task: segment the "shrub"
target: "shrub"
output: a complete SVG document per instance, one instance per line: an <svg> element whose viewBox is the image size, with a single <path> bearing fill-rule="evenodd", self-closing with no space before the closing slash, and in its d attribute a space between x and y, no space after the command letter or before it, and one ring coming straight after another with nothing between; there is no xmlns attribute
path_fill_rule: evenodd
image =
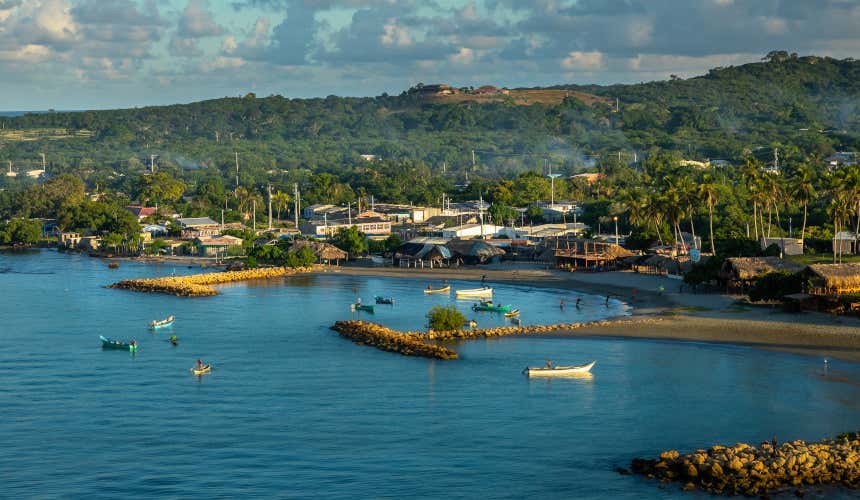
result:
<svg viewBox="0 0 860 500"><path fill-rule="evenodd" d="M803 286L803 277L799 274L792 274L785 272L774 272L761 277L752 288L749 292L749 297L751 301L755 302L763 300L782 300L785 295L802 292Z"/></svg>
<svg viewBox="0 0 860 500"><path fill-rule="evenodd" d="M428 312L427 316L429 320L429 325L431 329L439 331L448 331L460 329L466 321L465 316L453 306L435 306Z"/></svg>

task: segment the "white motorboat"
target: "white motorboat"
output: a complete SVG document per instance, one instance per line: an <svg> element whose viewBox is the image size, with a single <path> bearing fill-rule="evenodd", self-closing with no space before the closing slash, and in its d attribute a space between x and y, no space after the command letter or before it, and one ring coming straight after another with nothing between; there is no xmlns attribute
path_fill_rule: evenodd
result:
<svg viewBox="0 0 860 500"><path fill-rule="evenodd" d="M596 361L591 362L583 365L573 366L565 366L543 367L536 368L528 367L524 370L528 375L530 377L553 377L573 375L588 373L596 363Z"/></svg>

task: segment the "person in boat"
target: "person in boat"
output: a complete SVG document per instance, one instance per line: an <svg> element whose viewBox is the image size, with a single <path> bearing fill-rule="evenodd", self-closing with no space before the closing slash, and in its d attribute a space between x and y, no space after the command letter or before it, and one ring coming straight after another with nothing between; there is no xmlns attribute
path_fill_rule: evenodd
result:
<svg viewBox="0 0 860 500"><path fill-rule="evenodd" d="M358 297L356 302L357 306L361 306L361 299L362 298Z"/></svg>
<svg viewBox="0 0 860 500"><path fill-rule="evenodd" d="M431 284L428 284L426 288L426 290L432 290L433 288Z"/></svg>
<svg viewBox="0 0 860 500"><path fill-rule="evenodd" d="M545 364L545 368L548 369L552 368L552 361L551 359L547 359Z"/></svg>
<svg viewBox="0 0 860 500"><path fill-rule="evenodd" d="M136 340L134 339L132 339L130 343L131 346L136 346Z"/></svg>
<svg viewBox="0 0 860 500"><path fill-rule="evenodd" d="M487 277L484 273L481 278L481 283L482 287L485 286L486 281Z"/></svg>
<svg viewBox="0 0 860 500"><path fill-rule="evenodd" d="M197 369L200 370L204 368L205 366L201 359L198 358L197 361Z"/></svg>

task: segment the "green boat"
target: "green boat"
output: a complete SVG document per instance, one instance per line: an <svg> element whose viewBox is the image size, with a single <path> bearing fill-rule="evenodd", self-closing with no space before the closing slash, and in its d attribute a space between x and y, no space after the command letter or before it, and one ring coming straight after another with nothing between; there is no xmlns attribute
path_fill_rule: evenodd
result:
<svg viewBox="0 0 860 500"><path fill-rule="evenodd" d="M505 305L495 304L491 301L482 301L478 304L474 304L471 308L475 311L479 311L498 312L506 313L510 311L512 306L509 304Z"/></svg>
<svg viewBox="0 0 860 500"><path fill-rule="evenodd" d="M351 304L351 309L354 311L363 311L373 313L374 311L374 306L372 305L355 304Z"/></svg>
<svg viewBox="0 0 860 500"><path fill-rule="evenodd" d="M132 352L136 352L137 348L137 344L135 340L129 343L122 342L117 340L109 339L103 336L99 336L102 342L103 349L107 349L124 350Z"/></svg>

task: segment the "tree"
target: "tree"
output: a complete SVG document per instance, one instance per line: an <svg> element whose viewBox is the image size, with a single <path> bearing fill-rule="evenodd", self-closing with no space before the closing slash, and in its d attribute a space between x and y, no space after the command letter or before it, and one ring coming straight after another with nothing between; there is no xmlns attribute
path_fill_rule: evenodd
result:
<svg viewBox="0 0 860 500"><path fill-rule="evenodd" d="M103 237L101 242L103 246L112 249L116 253L118 247L124 243L125 239L124 235L119 233L109 233Z"/></svg>
<svg viewBox="0 0 860 500"><path fill-rule="evenodd" d="M429 311L427 315L430 328L437 331L450 331L460 329L466 321L465 316L453 306L435 306Z"/></svg>
<svg viewBox="0 0 860 500"><path fill-rule="evenodd" d="M7 222L4 227L0 228L0 243L7 243L31 245L39 242L42 234L42 226L40 222L21 218L15 218Z"/></svg>
<svg viewBox="0 0 860 500"><path fill-rule="evenodd" d="M808 164L803 164L799 166L790 180L790 193L794 200L803 206L803 218L801 240L805 240L808 207L809 203L816 198L817 194L815 190L813 174Z"/></svg>
<svg viewBox="0 0 860 500"><path fill-rule="evenodd" d="M359 231L356 226L349 226L351 227L338 229L332 238L330 243L347 252L352 256L358 255L364 253L368 247L365 235Z"/></svg>
<svg viewBox="0 0 860 500"><path fill-rule="evenodd" d="M272 200L276 210L277 219L280 220L282 211L286 210L290 205L292 198L286 193L278 191L272 196Z"/></svg>
<svg viewBox="0 0 860 500"><path fill-rule="evenodd" d="M488 212L491 217L493 224L502 225L517 218L517 212L509 206L497 203L494 203L489 207Z"/></svg>
<svg viewBox="0 0 860 500"><path fill-rule="evenodd" d="M185 183L180 180L174 178L166 172L160 171L161 172L141 174L136 181L136 198L143 204L147 204L154 203L158 204L173 203L179 200L185 192Z"/></svg>
<svg viewBox="0 0 860 500"><path fill-rule="evenodd" d="M709 236L711 251L712 255L716 255L713 226L713 210L714 206L718 201L719 193L711 175L705 175L698 189L698 193L699 197L704 199L708 207L709 215Z"/></svg>

